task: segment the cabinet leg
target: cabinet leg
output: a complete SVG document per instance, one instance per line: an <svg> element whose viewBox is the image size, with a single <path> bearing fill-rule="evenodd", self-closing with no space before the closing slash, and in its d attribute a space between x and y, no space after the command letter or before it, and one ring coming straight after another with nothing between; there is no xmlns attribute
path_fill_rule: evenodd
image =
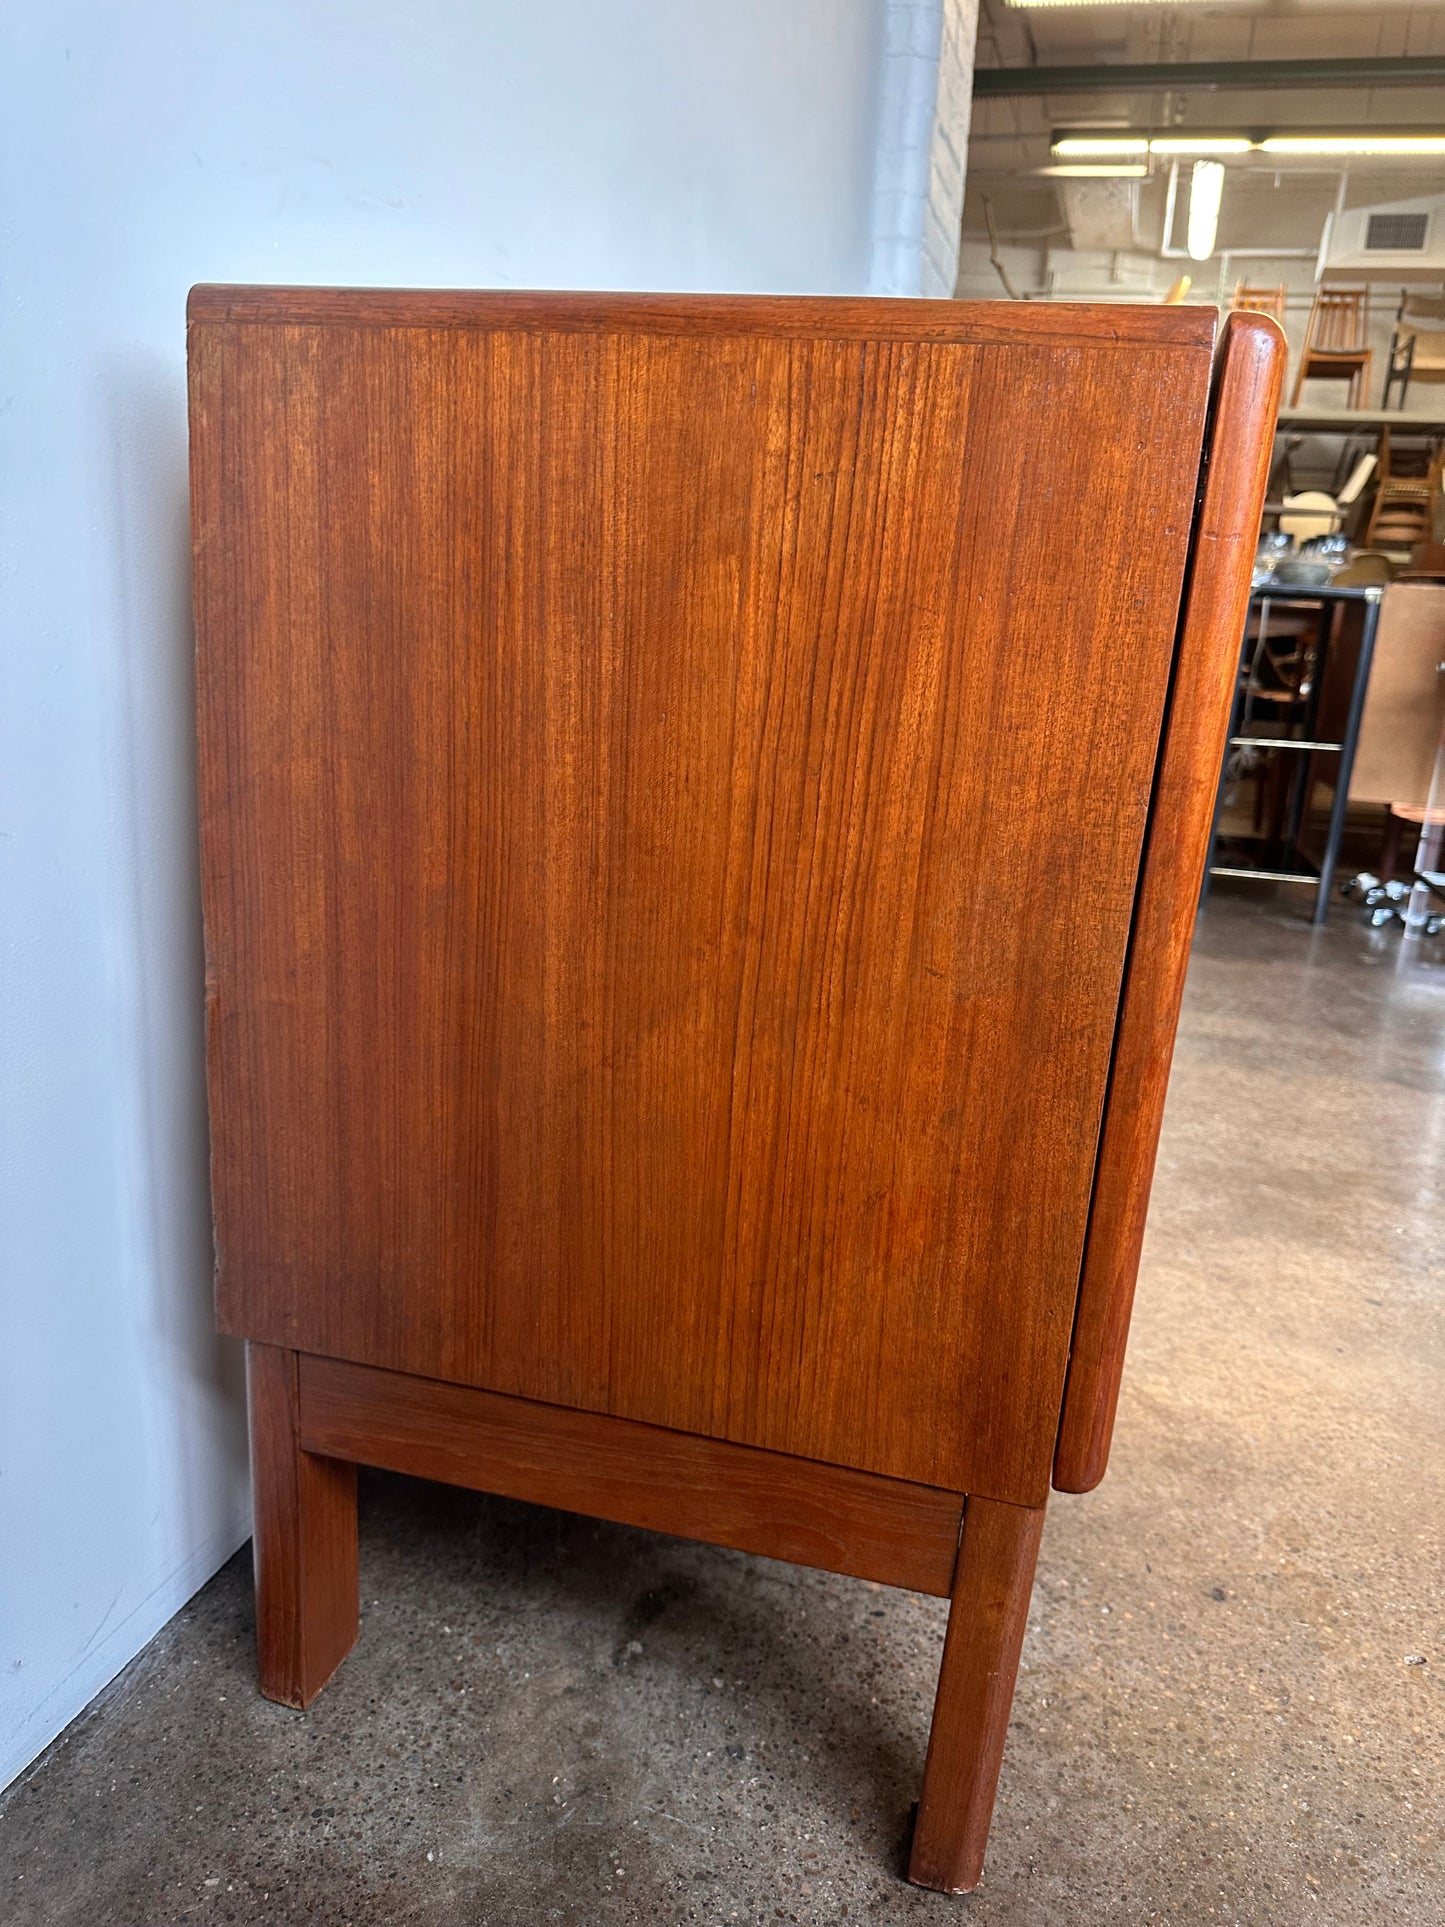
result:
<svg viewBox="0 0 1445 1927"><path fill-rule="evenodd" d="M981 1876L1045 1510L970 1497L965 1504L964 1523L908 1876L915 1884L947 1892L970 1892Z"/></svg>
<svg viewBox="0 0 1445 1927"><path fill-rule="evenodd" d="M302 1451L299 1444L297 1353L288 1349L252 1343L247 1351L254 1528L253 1539L259 1686L263 1696L300 1709L310 1704L355 1642L358 1628L357 1500L355 1466Z"/></svg>

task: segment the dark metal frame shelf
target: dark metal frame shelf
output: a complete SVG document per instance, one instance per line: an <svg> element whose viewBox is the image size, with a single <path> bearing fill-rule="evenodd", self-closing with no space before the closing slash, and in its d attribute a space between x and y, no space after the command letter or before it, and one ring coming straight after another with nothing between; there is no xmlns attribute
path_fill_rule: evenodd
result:
<svg viewBox="0 0 1445 1927"><path fill-rule="evenodd" d="M1277 696L1251 688L1251 640L1248 620L1241 640L1240 663L1212 831L1204 891L1215 876L1312 885L1316 891L1312 922L1324 923L1344 829L1351 773L1372 662L1383 591L1379 586L1344 588L1265 585L1253 591L1249 612L1259 612L1265 624L1272 604L1318 609L1317 658L1309 692L1293 698L1284 690ZM1292 868L1219 860L1223 852L1219 827L1231 751L1243 747L1305 753L1291 780L1286 832L1275 845ZM1317 737L1316 724L1337 609L1353 605L1363 607L1363 627L1343 733L1338 742ZM1300 846L1309 801L1311 759L1317 752L1339 755L1324 851L1317 865ZM1298 737L1279 729L1267 736L1247 733L1243 725L1250 696L1303 707Z"/></svg>

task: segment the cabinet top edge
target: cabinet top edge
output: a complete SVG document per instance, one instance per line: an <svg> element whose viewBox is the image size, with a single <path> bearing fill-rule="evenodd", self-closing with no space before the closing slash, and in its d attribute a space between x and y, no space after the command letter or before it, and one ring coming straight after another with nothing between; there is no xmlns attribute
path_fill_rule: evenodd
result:
<svg viewBox="0 0 1445 1927"><path fill-rule="evenodd" d="M966 345L1047 343L1213 349L1217 331L1217 310L1211 306L1055 303L835 296L697 294L301 287L201 284L191 289L186 313L190 325L252 323L273 325L590 332L630 331L674 335L765 334L788 337L905 341Z"/></svg>

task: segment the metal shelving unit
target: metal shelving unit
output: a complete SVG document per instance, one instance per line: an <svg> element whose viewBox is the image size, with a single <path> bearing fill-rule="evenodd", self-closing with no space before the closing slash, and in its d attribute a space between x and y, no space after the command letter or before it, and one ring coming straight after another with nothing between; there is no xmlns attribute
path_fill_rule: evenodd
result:
<svg viewBox="0 0 1445 1927"><path fill-rule="evenodd" d="M1344 828L1351 772L1372 661L1383 590L1376 586L1350 588L1270 586L1255 590L1249 605L1259 624L1246 623L1225 758L1217 799L1205 890L1215 875L1308 885L1315 890L1314 924L1325 921ZM1290 753L1299 758L1289 778L1282 833L1276 838L1221 836L1220 821L1231 766L1240 751L1251 749ZM1324 681L1340 606L1363 607L1362 635L1342 733L1338 740L1320 737L1318 724ZM1276 660L1268 652L1270 609L1276 605L1319 612L1311 651L1307 648L1295 686L1282 674L1279 689L1262 683L1262 669ZM1324 850L1317 862L1302 849L1312 782L1313 757L1322 753L1339 756ZM1250 844L1262 845L1260 860L1251 861Z"/></svg>

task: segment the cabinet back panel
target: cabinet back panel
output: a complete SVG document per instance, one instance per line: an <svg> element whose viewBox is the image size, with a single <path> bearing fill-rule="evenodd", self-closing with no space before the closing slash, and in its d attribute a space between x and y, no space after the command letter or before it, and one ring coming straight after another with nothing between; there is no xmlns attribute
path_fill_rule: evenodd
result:
<svg viewBox="0 0 1445 1927"><path fill-rule="evenodd" d="M803 302L699 303L695 327L572 326L565 296L535 298L527 325L489 325L486 296L440 326L367 317L364 296L331 319L192 320L193 483L213 1167L222 1325L256 1339L1031 1504L1046 1492L1105 1089L1197 479L1211 349L1137 313L1126 341L971 326L961 304L951 340L869 331L863 303L835 334L786 327Z"/></svg>

